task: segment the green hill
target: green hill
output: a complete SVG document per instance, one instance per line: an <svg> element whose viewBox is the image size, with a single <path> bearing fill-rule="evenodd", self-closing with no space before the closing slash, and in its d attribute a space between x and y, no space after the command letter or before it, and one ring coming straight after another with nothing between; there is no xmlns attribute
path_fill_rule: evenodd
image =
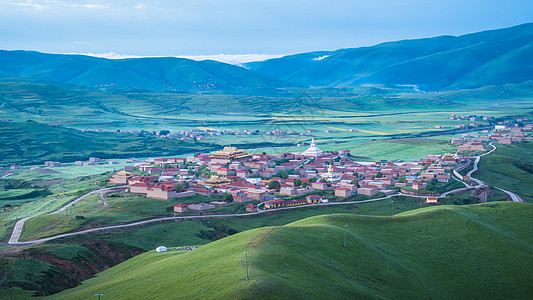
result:
<svg viewBox="0 0 533 300"><path fill-rule="evenodd" d="M270 75L285 80L312 86L350 86L366 84L415 85L424 90L433 90L475 88L487 85L497 85L509 83L519 83L533 79L533 22L518 26L458 36L443 36L431 38L407 40L379 44L374 46L339 50L327 52L298 54L246 65L252 70Z"/></svg>
<svg viewBox="0 0 533 300"><path fill-rule="evenodd" d="M240 67L214 61L195 61L187 59L167 57L159 58L146 58L113 60L80 55L49 54L29 51L10 51L0 50L0 77L18 77L35 78L57 82L73 84L85 87L103 87L113 90L184 92L194 93L204 91L231 91L237 93L249 90L287 86L287 84L264 74L256 73Z"/></svg>
<svg viewBox="0 0 533 300"><path fill-rule="evenodd" d="M144 157L154 155L174 155L214 149L210 146L169 139L164 139L153 136L144 136L106 132L86 132L58 126L50 126L31 121L25 122L0 122L0 150L2 154L0 158L0 166L7 166L11 164L18 164L22 165L39 164L49 160L64 162L72 162L78 160L86 160L90 157L109 158L121 158Z"/></svg>
<svg viewBox="0 0 533 300"><path fill-rule="evenodd" d="M76 288L64 291L50 298L57 299L93 299L98 290L109 299L241 299L246 298L295 299L451 299L530 299L533 295L533 237L531 229L532 205L521 203L491 203L471 206L441 206L408 212L393 217L376 217L345 214L311 217L285 226L256 229L237 234L186 253L175 249L165 253L148 252L105 271ZM244 249L248 251L250 281L245 280ZM345 231L347 223L347 248L343 247Z"/></svg>

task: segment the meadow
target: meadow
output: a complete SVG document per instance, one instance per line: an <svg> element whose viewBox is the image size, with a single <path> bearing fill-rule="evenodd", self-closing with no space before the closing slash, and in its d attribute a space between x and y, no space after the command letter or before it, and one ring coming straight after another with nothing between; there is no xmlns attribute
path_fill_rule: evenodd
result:
<svg viewBox="0 0 533 300"><path fill-rule="evenodd" d="M517 203L493 203L473 206L443 206L411 211L391 217L364 216L349 214L332 214L308 218L283 226L269 227L246 231L212 243L186 253L174 250L164 253L157 253L153 250L103 272L76 288L53 295L51 299L92 299L95 290L115 299L129 299L148 294L161 298L181 297L210 299L221 298L243 299L254 298L284 299L297 297L316 298L393 298L398 299L429 298L529 298L533 293L530 285L532 265L531 249L533 245L529 231L530 204ZM244 250L248 250L249 280L245 280ZM343 247L346 229L346 247Z"/></svg>
<svg viewBox="0 0 533 300"><path fill-rule="evenodd" d="M483 158L480 162L479 167L479 171L474 174L474 176L488 183L488 184L512 191L520 195L526 202L533 203L533 175L532 171L533 163L533 144L529 142L525 143L514 144L505 146L498 144L498 149L490 155Z"/></svg>
<svg viewBox="0 0 533 300"><path fill-rule="evenodd" d="M447 91L438 93L411 93L404 90L382 87L320 88L281 88L277 96L237 95L206 95L163 93L139 93L103 92L65 85L1 80L0 85L0 96L5 104L0 110L2 120L14 120L18 123L3 123L6 152L0 164L16 163L23 164L51 159L65 162L80 159L89 155L112 157L127 157L189 153L211 151L227 144L248 149L252 152L269 152L300 151L296 144L309 142L314 137L324 151L351 150L353 155L378 159L417 159L423 151L446 152L450 149L443 142L458 131L453 126L471 122L449 120L450 114L491 116L497 118L530 114L530 100L526 91L518 85L472 90ZM190 143L113 133L118 130L129 130L155 132L166 129L175 132L205 128L234 131L259 130L260 135L236 135L208 136L209 140ZM440 140L435 144L426 145L405 143L381 144L380 141L397 139L432 138ZM296 131L298 135L276 136L266 135L267 131L278 130ZM105 130L109 133L71 131L64 127L78 129ZM67 150L50 141L52 137L58 141L71 145ZM11 146L12 140L27 142ZM480 121L479 126L489 126L488 122ZM40 126L36 123L61 126ZM316 130L309 134L305 130Z"/></svg>

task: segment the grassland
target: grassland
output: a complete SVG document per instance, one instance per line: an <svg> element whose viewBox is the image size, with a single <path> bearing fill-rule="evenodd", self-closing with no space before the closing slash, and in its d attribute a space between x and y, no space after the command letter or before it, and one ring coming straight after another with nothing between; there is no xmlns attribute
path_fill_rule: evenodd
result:
<svg viewBox="0 0 533 300"><path fill-rule="evenodd" d="M0 162L4 167L13 164L25 165L40 164L49 160L64 162L72 162L78 160L86 160L90 157L109 158L121 158L144 157L152 155L167 155L189 153L206 150L212 148L197 144L148 136L143 136L105 132L86 132L55 126L48 126L34 122L0 122L0 150L3 154Z"/></svg>
<svg viewBox="0 0 533 300"><path fill-rule="evenodd" d="M490 155L484 157L480 162L479 167L479 171L473 175L484 181L490 185L492 185L515 192L528 202L533 203L533 173L530 171L533 166L533 143L521 143L506 146L498 145L498 149Z"/></svg>
<svg viewBox="0 0 533 300"><path fill-rule="evenodd" d="M29 162L21 156L57 160L71 160L92 153L98 154L103 151L106 157L133 156L157 152L162 155L183 153L185 147L190 152L212 149L224 145L235 145L249 149L253 152L268 152L299 151L295 144L308 142L314 137L322 149L328 151L349 149L357 156L371 156L370 159L411 159L425 151L446 152L449 147L443 143L453 131L453 126L469 122L448 120L449 114L486 115L498 118L508 116L525 115L530 112L530 99L527 93L518 86L487 89L442 92L435 94L410 93L390 88L308 88L280 89L279 96L227 95L203 95L156 93L109 93L85 90L68 86L53 85L36 82L16 82L0 79L0 100L5 104L0 111L0 118L8 120L25 121L30 120L40 123L80 129L103 130L137 130L156 131L168 129L174 132L204 128L235 131L258 130L262 133L256 136L226 135L212 137L203 144L186 144L165 140L165 145L157 144L158 140L121 135L89 133L82 136L69 131L61 134L73 137L71 149L63 149L42 135L37 137L22 133L16 127L2 135L6 140L27 140L23 145L14 145L21 151L11 153L9 148L4 160L10 163L17 160L22 163ZM435 144L419 145L404 143L382 144L378 142L394 138L425 138L441 136ZM317 130L309 136L291 135L279 137L264 134L275 129L294 131L302 134L308 129ZM89 141L85 148L80 149L81 140ZM3 127L14 127L15 123L9 123ZM109 144L101 143L102 139L110 140ZM487 121L479 124L488 125ZM328 133L324 130L334 130Z"/></svg>
<svg viewBox="0 0 533 300"><path fill-rule="evenodd" d="M184 253L173 250L166 253L149 252L103 272L74 289L61 292L51 299L92 299L95 290L115 299L129 299L149 295L156 298L230 298L234 299L255 298L283 299L290 298L393 298L397 299L430 298L502 298L527 299L533 295L531 285L533 265L532 249L533 243L530 228L531 205L518 203L493 203L473 206L442 206L408 212L393 217L374 217L349 214L325 215L305 219L288 225L251 230L211 243L191 252ZM248 249L250 280L244 280L244 249ZM345 223L347 226L347 248L343 247Z"/></svg>

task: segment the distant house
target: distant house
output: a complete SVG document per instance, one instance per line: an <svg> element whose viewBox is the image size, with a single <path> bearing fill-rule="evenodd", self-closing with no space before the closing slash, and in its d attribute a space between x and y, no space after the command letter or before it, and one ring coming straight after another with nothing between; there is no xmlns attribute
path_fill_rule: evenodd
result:
<svg viewBox="0 0 533 300"><path fill-rule="evenodd" d="M352 190L348 188L339 188L335 189L335 196L338 197L350 197L352 194Z"/></svg>
<svg viewBox="0 0 533 300"><path fill-rule="evenodd" d="M253 204L250 204L246 206L246 211L249 212L253 213L258 211L258 206Z"/></svg>
<svg viewBox="0 0 533 300"><path fill-rule="evenodd" d="M188 205L183 203L178 203L178 204L173 206L174 210L174 212L179 213L187 212L188 210Z"/></svg>
<svg viewBox="0 0 533 300"><path fill-rule="evenodd" d="M214 192L212 189L200 188L198 188L194 190L195 193L201 195L208 197L209 197L213 196Z"/></svg>
<svg viewBox="0 0 533 300"><path fill-rule="evenodd" d="M156 248L156 251L159 252L165 252L167 251L167 247L163 246L160 246Z"/></svg>
<svg viewBox="0 0 533 300"><path fill-rule="evenodd" d="M272 208L276 208L284 206L285 202L284 200L279 199L275 199L273 200L272 200L265 202L265 208L269 209Z"/></svg>
<svg viewBox="0 0 533 300"><path fill-rule="evenodd" d="M437 204L438 202L438 198L436 197L427 197L426 199L426 203L429 204Z"/></svg>
<svg viewBox="0 0 533 300"><path fill-rule="evenodd" d="M266 197L266 193L268 193L264 190L254 189L247 189L246 192L248 196L249 197L255 200L260 201L264 201Z"/></svg>
<svg viewBox="0 0 533 300"><path fill-rule="evenodd" d="M425 182L413 182L412 187L415 190L423 190L427 188L428 184Z"/></svg>
<svg viewBox="0 0 533 300"><path fill-rule="evenodd" d="M128 172L124 171L118 171L114 176L110 178L110 183L121 184L128 184L129 180L132 178L132 174Z"/></svg>
<svg viewBox="0 0 533 300"><path fill-rule="evenodd" d="M362 188L357 188L357 193L360 194L368 196L373 196L379 193L379 189L375 187L360 187Z"/></svg>
<svg viewBox="0 0 533 300"><path fill-rule="evenodd" d="M289 196L293 196L297 194L296 188L292 187L282 187L280 190L280 194L283 195Z"/></svg>
<svg viewBox="0 0 533 300"><path fill-rule="evenodd" d="M227 176L234 176L236 174L235 171L235 170L227 168L219 168L216 173L218 174L216 175Z"/></svg>
<svg viewBox="0 0 533 300"><path fill-rule="evenodd" d="M316 203L321 203L322 201L322 197L318 195L310 195L306 197L307 203L311 204Z"/></svg>

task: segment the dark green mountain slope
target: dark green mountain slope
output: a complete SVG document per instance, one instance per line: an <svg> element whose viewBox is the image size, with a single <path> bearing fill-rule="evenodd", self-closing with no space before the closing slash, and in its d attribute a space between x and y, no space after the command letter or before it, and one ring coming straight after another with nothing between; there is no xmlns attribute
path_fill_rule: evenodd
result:
<svg viewBox="0 0 533 300"><path fill-rule="evenodd" d="M0 51L0 77L28 77L73 84L88 87L103 87L119 89L130 88L136 90L197 92L201 91L218 90L238 92L249 90L280 87L286 86L287 84L264 74L256 73L240 67L213 61L195 61L187 59L166 57L167 58L147 58L114 60L78 55L71 55L49 54L25 51Z"/></svg>
<svg viewBox="0 0 533 300"><path fill-rule="evenodd" d="M344 86L369 84L416 85L425 90L475 88L487 85L497 85L509 83L518 83L533 79L533 22L509 28L481 32L456 37L452 36L443 36L432 38L408 40L380 44L374 46L340 50L329 52L299 54L247 65L252 70L264 73L281 79L312 86ZM285 69L279 67L287 64Z"/></svg>
<svg viewBox="0 0 533 300"><path fill-rule="evenodd" d="M284 226L262 228L243 232L212 243L187 253L177 250L161 253L153 251L138 256L103 272L79 286L49 297L53 299L93 299L96 290L113 299L134 299L148 296L157 299L378 299L530 299L533 294L531 283L533 271L533 236L531 232L532 205L523 203L492 203L471 206L442 206L407 212L393 217L376 217L345 214L312 217ZM248 249L249 281L245 280L244 249ZM345 231L347 223L347 248L343 247Z"/></svg>

